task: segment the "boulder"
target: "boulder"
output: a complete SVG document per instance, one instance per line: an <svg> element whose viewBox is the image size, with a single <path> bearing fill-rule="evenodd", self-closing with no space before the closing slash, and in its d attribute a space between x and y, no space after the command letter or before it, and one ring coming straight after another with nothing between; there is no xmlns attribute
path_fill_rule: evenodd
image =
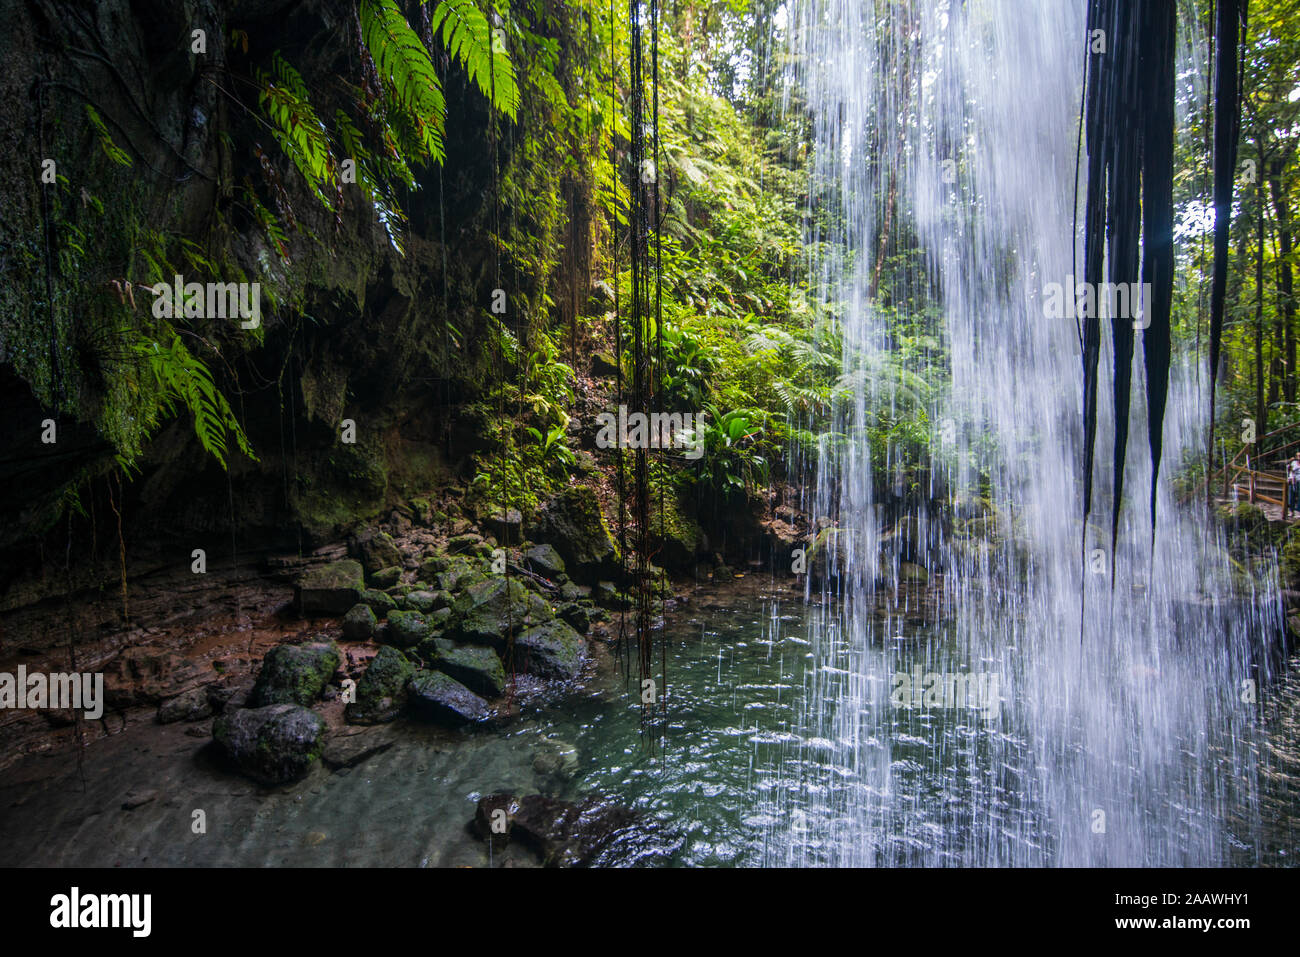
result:
<svg viewBox="0 0 1300 957"><path fill-rule="evenodd" d="M389 612L397 607L395 599L383 591L376 589L365 589L360 600L372 610L378 618L384 618Z"/></svg>
<svg viewBox="0 0 1300 957"><path fill-rule="evenodd" d="M342 632L345 639L351 641L364 641L369 639L373 636L378 620L377 616L369 604L359 603L352 607L344 617L342 625Z"/></svg>
<svg viewBox="0 0 1300 957"><path fill-rule="evenodd" d="M389 646L383 646L371 661L356 687L356 701L345 705L345 720L355 724L379 724L395 720L406 705L406 686L416 670L401 652Z"/></svg>
<svg viewBox="0 0 1300 957"><path fill-rule="evenodd" d="M199 687L163 702L158 711L158 721L164 724L182 721L197 721L212 716L213 710L207 687Z"/></svg>
<svg viewBox="0 0 1300 957"><path fill-rule="evenodd" d="M524 558L530 569L548 578L553 578L566 571L563 559L553 546L546 544L540 544L531 547L524 552Z"/></svg>
<svg viewBox="0 0 1300 957"><path fill-rule="evenodd" d="M395 610L388 614L388 624L385 634L385 641L400 648L408 648L416 646L429 635L431 625L424 612Z"/></svg>
<svg viewBox="0 0 1300 957"><path fill-rule="evenodd" d="M389 590L398 585L403 569L399 566L389 566L370 574L370 581L374 588L382 590Z"/></svg>
<svg viewBox="0 0 1300 957"><path fill-rule="evenodd" d="M498 654L490 648L479 646L458 646L447 650L439 649L435 667L460 682L472 691L486 698L497 698L505 691L506 675Z"/></svg>
<svg viewBox="0 0 1300 957"><path fill-rule="evenodd" d="M422 590L409 592L405 597L406 604L411 608L425 613L429 613L441 608L451 607L452 601L451 593L441 590L434 591Z"/></svg>
<svg viewBox="0 0 1300 957"><path fill-rule="evenodd" d="M341 560L308 570L295 581L295 601L300 614L305 616L320 615L342 615L358 601L364 589L362 566L354 560Z"/></svg>
<svg viewBox="0 0 1300 957"><path fill-rule="evenodd" d="M465 590L477 583L487 580L487 576L478 568L463 557L457 556L450 560L444 570L436 575L436 583L439 589L451 593Z"/></svg>
<svg viewBox="0 0 1300 957"><path fill-rule="evenodd" d="M609 529L593 490L585 486L574 485L566 489L551 499L541 511L535 530L537 538L551 543L562 558L569 574L576 578L593 579L603 574L610 574L619 567L619 551L617 543Z"/></svg>
<svg viewBox="0 0 1300 957"><path fill-rule="evenodd" d="M486 701L450 676L440 671L420 671L408 682L408 699L413 713L423 718L445 724L462 725L485 720L490 714Z"/></svg>
<svg viewBox="0 0 1300 957"><path fill-rule="evenodd" d="M271 649L267 654L249 699L249 704L254 708L280 704L309 705L318 698L325 685L331 680L340 663L339 649L334 643L313 642L300 645L284 644Z"/></svg>
<svg viewBox="0 0 1300 957"><path fill-rule="evenodd" d="M309 709L294 704L276 704L258 708L240 710L218 718L214 724L213 739L246 775L266 785L286 784L304 777L320 755L326 724L321 717Z"/></svg>
<svg viewBox="0 0 1300 957"><path fill-rule="evenodd" d="M618 862L623 856L610 855L610 849L632 837L636 843L644 844L655 831L641 823L637 811L592 798L576 803L536 794L517 799L508 794L498 793L479 799L472 830L499 846L511 840L518 840L534 848L545 866L588 866L601 861ZM666 863L672 851L664 846L668 852L657 855L653 863ZM650 863L649 859L643 856L639 862Z"/></svg>
<svg viewBox="0 0 1300 957"><path fill-rule="evenodd" d="M530 629L515 637L514 650L516 663L524 672L541 677L562 680L572 680L581 674L587 654L586 641L563 620L555 619Z"/></svg>
<svg viewBox="0 0 1300 957"><path fill-rule="evenodd" d="M507 637L512 628L515 632L550 620L554 614L546 600L527 589L515 578L495 577L477 583L469 587L454 604L449 636L463 641L491 645L499 650L504 648Z"/></svg>
<svg viewBox="0 0 1300 957"><path fill-rule="evenodd" d="M522 541L522 532L523 522L521 512L516 508L508 508L504 512L496 511L484 517L483 524L502 544L517 544Z"/></svg>
<svg viewBox="0 0 1300 957"><path fill-rule="evenodd" d="M387 533L375 530L368 530L358 535L354 542L354 552L360 559L365 572L372 575L381 570L402 565L403 559L401 552Z"/></svg>
<svg viewBox="0 0 1300 957"><path fill-rule="evenodd" d="M560 618L581 634L585 634L589 629L592 621L591 610L588 606L574 602L570 602L558 606L557 613Z"/></svg>

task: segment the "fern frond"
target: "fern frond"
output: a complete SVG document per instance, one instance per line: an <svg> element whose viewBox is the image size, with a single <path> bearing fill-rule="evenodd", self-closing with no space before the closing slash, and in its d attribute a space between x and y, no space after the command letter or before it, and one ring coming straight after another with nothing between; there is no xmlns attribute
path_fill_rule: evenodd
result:
<svg viewBox="0 0 1300 957"><path fill-rule="evenodd" d="M517 117L520 95L513 65L500 39L495 38L487 19L473 0L440 0L430 16L431 29L435 34L441 29L443 42L449 53L463 65L472 81L476 83L495 108L506 114L513 120Z"/></svg>
<svg viewBox="0 0 1300 957"><path fill-rule="evenodd" d="M329 209L334 209L324 187L335 185L335 166L325 128L310 103L306 86L300 74L276 51L273 56L274 77L258 71L261 88L259 101L272 122L273 134L318 199Z"/></svg>
<svg viewBox="0 0 1300 957"><path fill-rule="evenodd" d="M430 159L440 163L444 158L443 134L446 108L440 81L426 49L393 0L359 0L359 11L363 39L375 63L377 71L392 90L414 125L423 150Z"/></svg>
<svg viewBox="0 0 1300 957"><path fill-rule="evenodd" d="M170 346L164 349L156 342L141 342L136 349L147 361L161 392L159 403L170 415L178 401L193 414L195 433L203 447L225 470L229 436L233 436L239 449L253 461L258 461L227 400L218 389L207 366L187 350L178 336L174 336Z"/></svg>
<svg viewBox="0 0 1300 957"><path fill-rule="evenodd" d="M519 83L515 78L515 68L502 42L494 34L474 0L440 0L429 18L430 29L437 33L442 28L442 43L461 66L494 107L514 121L519 113Z"/></svg>

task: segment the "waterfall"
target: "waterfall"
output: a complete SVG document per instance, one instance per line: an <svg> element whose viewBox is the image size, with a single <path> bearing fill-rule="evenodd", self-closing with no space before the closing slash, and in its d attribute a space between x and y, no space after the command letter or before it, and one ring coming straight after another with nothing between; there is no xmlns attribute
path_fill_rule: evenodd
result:
<svg viewBox="0 0 1300 957"><path fill-rule="evenodd" d="M1047 318L1044 289L1082 273L1083 170L1076 167L1086 33L1084 0L795 0L787 24L796 65L792 97L806 104L814 138L808 235L811 301L842 344L843 388L811 482L822 558L834 588L817 591L805 700L791 738L764 779L768 863L857 865L1168 866L1251 863L1260 831L1258 708L1251 697L1270 681L1265 649L1280 626L1274 579L1235 572L1221 533L1200 504L1180 504L1172 484L1186 454L1203 447L1208 412L1205 361L1185 350L1172 371L1154 542L1149 522L1150 464L1142 454L1129 455L1118 539L1111 554L1110 391L1100 395L1095 504L1084 536L1080 471L1083 451L1081 349L1075 320ZM925 488L908 490L896 479L907 449L882 423L908 422L931 436L935 464ZM1192 24L1180 26L1179 119L1203 94L1204 50ZM1129 449L1146 450L1145 384L1138 333ZM930 308L941 316L939 342L898 334L898 317ZM915 247L922 253L882 282L876 260ZM944 369L945 386L918 398L912 376ZM919 607L918 566L929 576L938 608ZM1108 320L1103 320L1102 382L1113 374ZM947 684L928 705L914 685L932 686L931 674ZM997 529L990 545L976 532Z"/></svg>

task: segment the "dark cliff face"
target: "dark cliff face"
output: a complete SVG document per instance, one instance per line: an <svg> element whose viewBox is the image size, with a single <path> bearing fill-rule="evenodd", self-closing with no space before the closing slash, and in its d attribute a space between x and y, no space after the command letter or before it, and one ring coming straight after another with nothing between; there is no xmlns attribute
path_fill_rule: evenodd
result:
<svg viewBox="0 0 1300 957"><path fill-rule="evenodd" d="M296 2L73 2L0 0L6 31L0 47L0 395L0 582L31 574L40 556L116 530L117 510L132 547L184 553L215 540L242 549L314 543L381 512L399 497L460 480L481 440L482 425L466 407L492 379L485 332L493 286L509 283L514 322L538 321L543 294L562 304L591 256L583 231L554 223L540 241L559 244L543 269L520 270L498 260L490 229L494 217L521 230L533 226L530 209L512 209L493 187L507 178L569 210L589 208L582 186L564 178L559 155L525 158L518 146L551 122L544 109L521 109L517 124L500 123L493 150L487 103L452 64L434 57L447 93L446 162L413 169L418 187L403 199L409 219L400 256L362 195L343 195L336 216L315 200L276 144L258 110L253 78L279 53L307 79L322 116L333 112L332 96L359 75L356 6L339 0ZM120 353L132 306L142 317L155 298L129 265L146 234L196 243L214 261L266 284L258 336L220 318L190 322L186 341L204 358L256 451L256 463L230 448L226 472L201 447L184 408L152 431L124 482L114 468L113 425L132 429L131 389ZM289 223L285 260L277 256L245 198L249 187ZM42 159L54 158L60 181L42 184ZM44 420L56 420L57 442L41 442ZM550 28L567 30L565 8L556 4ZM197 29L205 30L206 54L190 50ZM112 161L103 131L131 164ZM355 426L355 443L341 441L346 419Z"/></svg>

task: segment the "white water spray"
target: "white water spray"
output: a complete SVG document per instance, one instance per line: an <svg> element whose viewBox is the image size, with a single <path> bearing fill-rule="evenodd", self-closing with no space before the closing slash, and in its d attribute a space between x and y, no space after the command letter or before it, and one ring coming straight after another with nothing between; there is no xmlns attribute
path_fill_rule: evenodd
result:
<svg viewBox="0 0 1300 957"><path fill-rule="evenodd" d="M1147 516L1150 487L1141 338L1135 352L1133 409L1119 538L1112 555L1110 536L1112 430L1110 324L1104 321L1094 506L1081 552L1082 368L1075 320L1045 318L1042 290L1082 271L1082 181L1074 183L1085 35L1083 0L797 0L791 22L800 86L814 123L813 183L833 208L829 233L809 232L816 297L834 317L844 354L846 395L821 450L815 513L835 523L820 539L840 591L818 613L805 703L793 732L802 743L780 756L768 790L769 863L861 865L1220 865L1253 861L1259 832L1256 706L1249 693L1270 680L1263 650L1280 626L1270 588L1234 579L1230 560L1200 505L1180 506L1169 484L1186 451L1204 447L1207 387L1195 356L1176 357L1172 372L1154 545ZM1001 701L996 719L970 708L898 707L896 675L951 676L996 673ZM929 487L913 495L876 477L899 468L900 454L879 425L909 417L933 431L937 462ZM898 341L890 320L912 307L934 289L944 322L941 350ZM924 566L940 592L944 626L914 628L923 618L913 563ZM908 375L945 362L952 379L945 396L917 403ZM892 274L900 281L881 286L878 257L909 243L912 234L925 259ZM1196 76L1196 48L1188 41L1180 76Z"/></svg>

